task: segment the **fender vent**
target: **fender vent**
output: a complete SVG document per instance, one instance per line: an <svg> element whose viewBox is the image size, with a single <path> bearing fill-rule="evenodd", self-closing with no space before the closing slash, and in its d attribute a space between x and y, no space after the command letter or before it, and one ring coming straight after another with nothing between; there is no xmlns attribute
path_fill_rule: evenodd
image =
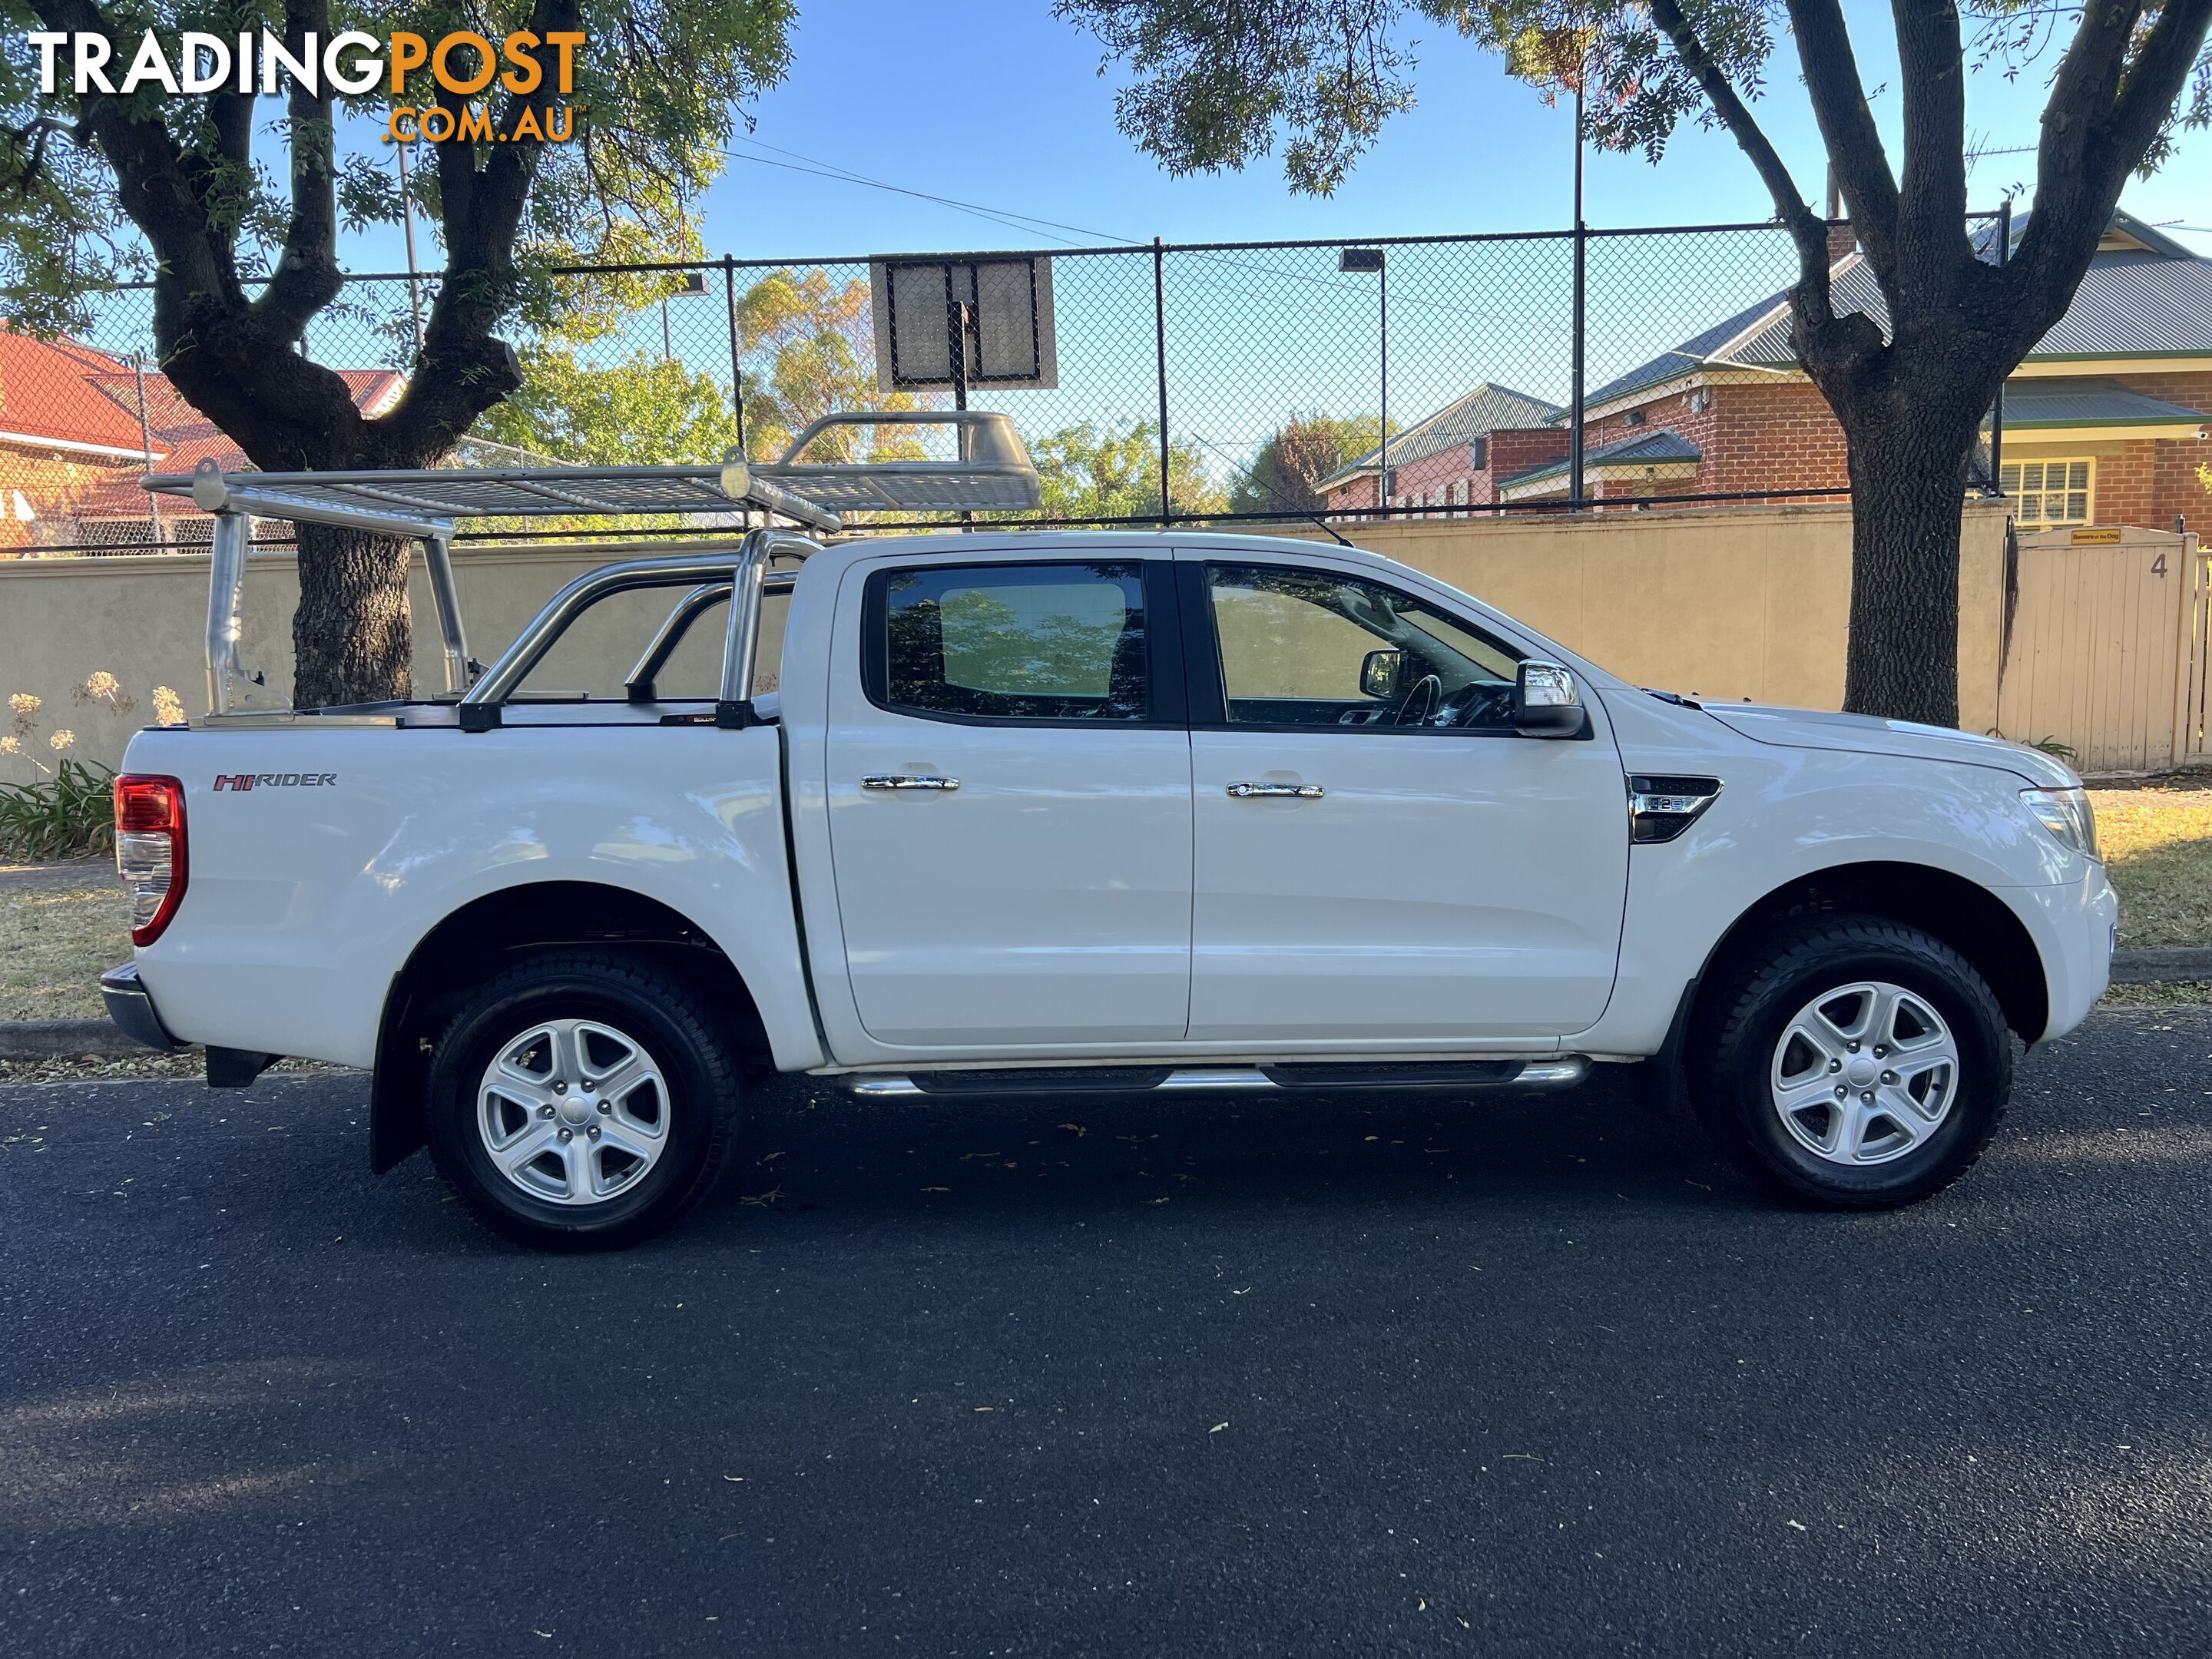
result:
<svg viewBox="0 0 2212 1659"><path fill-rule="evenodd" d="M1661 775L1632 775L1627 777L1632 843L1649 844L1668 842L1680 836L1708 809L1723 788L1722 780L1708 776Z"/></svg>

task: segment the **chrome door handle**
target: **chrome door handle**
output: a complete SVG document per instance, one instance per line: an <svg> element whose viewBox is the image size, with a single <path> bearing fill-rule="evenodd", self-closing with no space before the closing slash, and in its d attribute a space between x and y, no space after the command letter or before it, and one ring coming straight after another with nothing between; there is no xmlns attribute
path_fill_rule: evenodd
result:
<svg viewBox="0 0 2212 1659"><path fill-rule="evenodd" d="M1320 785L1238 781L1225 785L1225 793L1233 799L1266 798L1318 799L1324 797L1325 790Z"/></svg>
<svg viewBox="0 0 2212 1659"><path fill-rule="evenodd" d="M876 775L864 777L860 781L863 789L889 791L919 790L945 792L957 791L961 786L958 779L946 776L919 775Z"/></svg>

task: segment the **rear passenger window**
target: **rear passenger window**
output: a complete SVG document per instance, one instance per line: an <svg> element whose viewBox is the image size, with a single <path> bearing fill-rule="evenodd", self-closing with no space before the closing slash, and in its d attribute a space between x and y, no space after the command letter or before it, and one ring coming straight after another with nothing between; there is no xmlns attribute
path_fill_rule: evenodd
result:
<svg viewBox="0 0 2212 1659"><path fill-rule="evenodd" d="M883 572L871 580L867 674L871 697L892 708L923 714L1027 720L1144 720L1148 712L1146 620L1140 565L1133 562L933 567Z"/></svg>

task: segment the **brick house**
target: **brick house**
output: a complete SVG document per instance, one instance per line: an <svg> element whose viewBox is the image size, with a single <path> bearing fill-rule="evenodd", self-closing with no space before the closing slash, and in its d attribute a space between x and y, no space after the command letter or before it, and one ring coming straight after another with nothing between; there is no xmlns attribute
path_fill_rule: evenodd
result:
<svg viewBox="0 0 2212 1659"><path fill-rule="evenodd" d="M2033 349L2006 385L1999 484L2030 530L2094 522L2163 528L2212 507L2195 472L2212 457L2212 263L2124 212L2116 215L2066 315ZM1591 392L1586 399L1586 459L1659 432L1674 435L1677 465L1639 490L1616 488L1626 480L1601 470L1593 494L1748 494L1765 490L1846 489L1843 435L1817 391L1796 364L1786 297L1778 295L1709 329ZM1831 276L1839 305L1881 319L1884 307L1870 269L1842 234ZM1565 497L1563 470L1505 480L1504 494L1511 501ZM2015 243L2027 221L2014 221ZM1993 254L1994 228L1983 240Z"/></svg>
<svg viewBox="0 0 2212 1659"><path fill-rule="evenodd" d="M1566 434L1558 423L1566 412L1559 406L1512 389L1486 383L1405 431L1391 434L1388 447L1392 486L1389 505L1416 507L1492 504L1498 498L1498 480L1566 453ZM1380 446L1314 484L1330 511L1380 506L1382 449Z"/></svg>
<svg viewBox="0 0 2212 1659"><path fill-rule="evenodd" d="M213 458L228 471L248 465L243 453L156 371L141 374L130 362L70 339L47 341L0 330L0 558L21 557L42 547L142 547L155 539L148 495L138 482L149 467L188 472L203 458ZM389 370L341 370L365 416L388 410L404 388L404 376ZM161 505L163 539L205 540L211 520L190 504L168 497Z"/></svg>
<svg viewBox="0 0 2212 1659"><path fill-rule="evenodd" d="M2021 526L2036 530L2092 522L2171 529L2179 517L2203 524L2212 505L2196 474L2212 457L2212 263L2126 213L2116 215L2069 311L2007 381L1999 485L2018 504ZM1841 499L1848 490L1843 435L1823 399L1795 362L1786 295L1776 295L1722 320L1587 394L1584 430L1585 495L1595 500L1696 495L1758 500L1767 491L1832 492L1769 499ZM1569 484L1563 430L1545 460L1494 474L1492 499L1515 504L1564 503ZM1835 235L1832 282L1838 305L1881 318L1884 307L1870 270L1844 230Z"/></svg>

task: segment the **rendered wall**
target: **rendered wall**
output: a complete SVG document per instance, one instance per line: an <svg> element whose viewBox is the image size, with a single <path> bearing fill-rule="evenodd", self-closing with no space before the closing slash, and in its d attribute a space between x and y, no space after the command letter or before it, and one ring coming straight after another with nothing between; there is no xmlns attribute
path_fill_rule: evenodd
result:
<svg viewBox="0 0 2212 1659"><path fill-rule="evenodd" d="M1462 588L1633 683L1711 696L1834 710L1842 705L1850 563L1849 507L1814 506L1443 520L1365 525L1346 533L1352 540ZM1972 502L1966 509L1962 532L1959 659L1961 726L1978 732L1996 726L2003 619L2005 504ZM1290 527L1281 533L1325 540L1325 532Z"/></svg>
<svg viewBox="0 0 2212 1659"><path fill-rule="evenodd" d="M1352 539L1464 588L1629 679L1682 691L1833 709L1841 704L1850 564L1848 509L1814 507L1698 510L1361 526ZM74 731L77 757L115 765L131 732L151 719L153 687L174 688L189 714L205 709L204 654L208 571L204 556L138 556L0 562L0 693L32 692L46 704L28 749L50 762L43 740L58 726ZM475 655L491 661L560 586L605 556L583 546L553 550L462 550L456 572ZM1995 726L2003 600L2003 507L1969 506L1962 554L1960 657L1962 725L1978 732ZM609 602L607 616L550 659L531 684L613 692L672 597L642 593ZM271 552L249 562L243 659L268 675L267 701L277 707L289 700L289 628L297 588L289 555ZM704 617L665 683L670 691L709 694L720 613ZM427 590L418 571L415 586L417 688L427 691L442 684ZM114 673L137 707L126 716L72 702L70 690L96 670ZM26 762L0 757L0 782L34 776Z"/></svg>

